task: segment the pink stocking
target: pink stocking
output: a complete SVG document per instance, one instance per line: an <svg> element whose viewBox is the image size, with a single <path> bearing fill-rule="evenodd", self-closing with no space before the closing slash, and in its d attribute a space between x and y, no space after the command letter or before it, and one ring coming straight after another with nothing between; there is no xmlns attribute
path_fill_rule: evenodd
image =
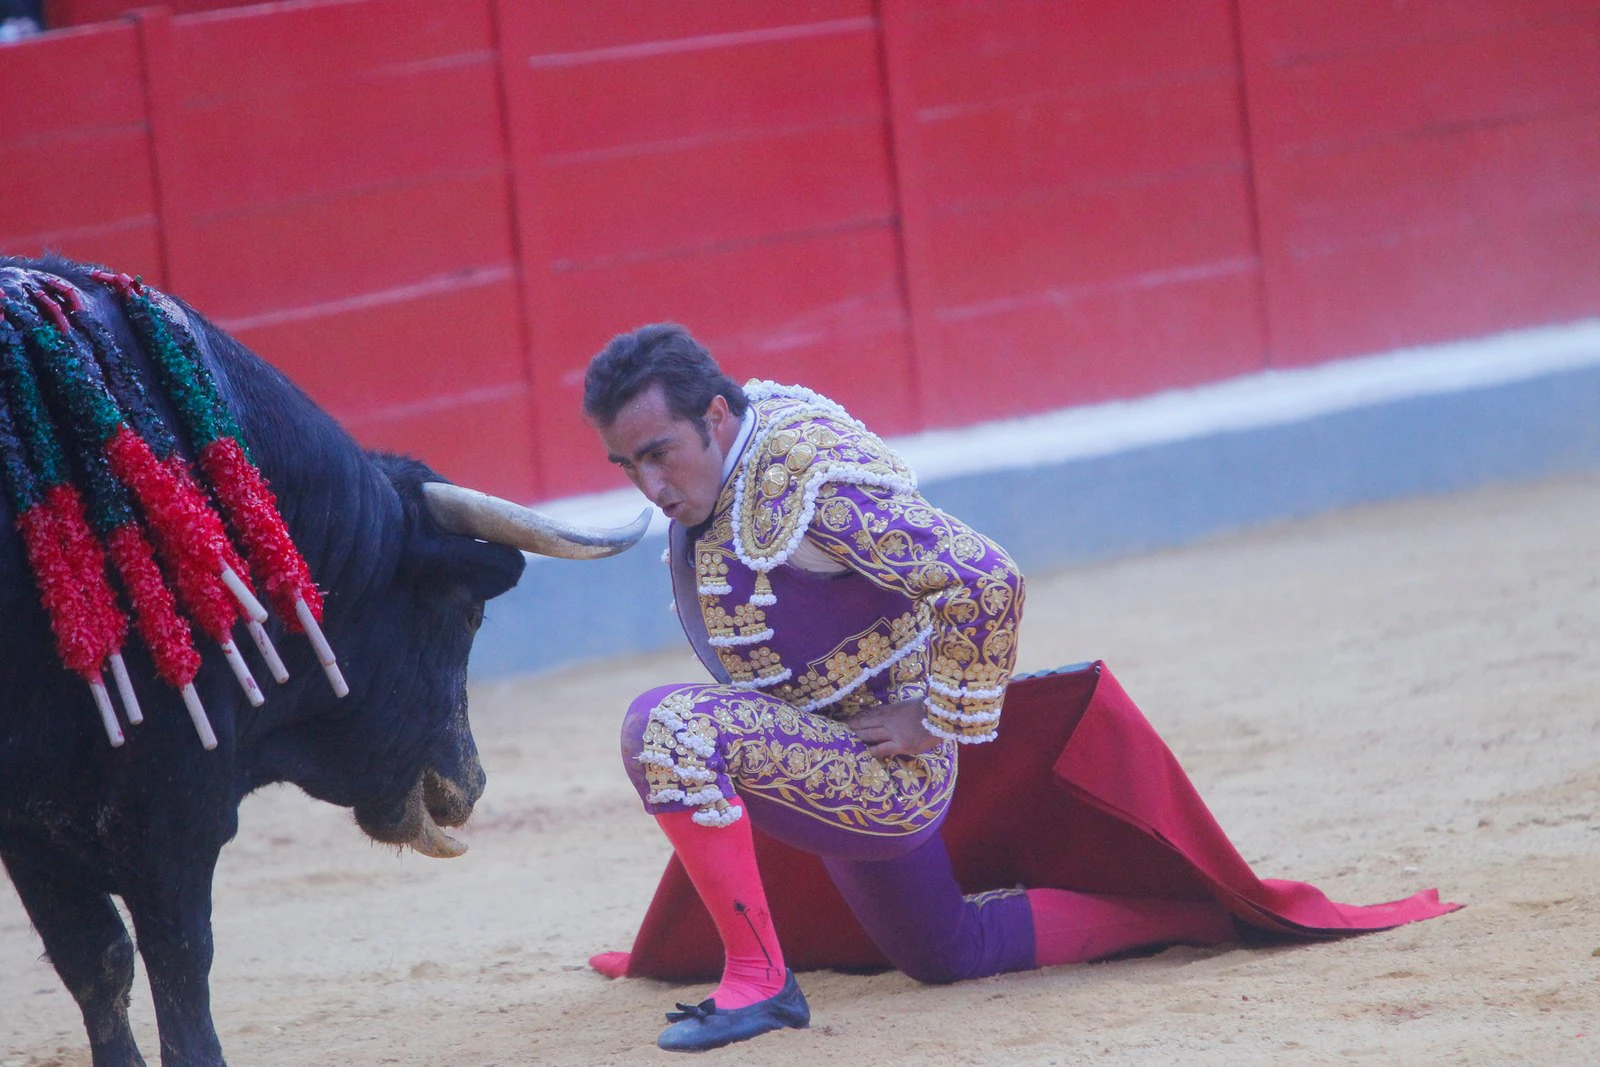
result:
<svg viewBox="0 0 1600 1067"><path fill-rule="evenodd" d="M1214 902L1097 895L1054 889L1031 889L1026 892L1033 912L1036 966L1089 961L1144 946L1172 943L1211 945L1230 941L1236 936L1229 913Z"/></svg>
<svg viewBox="0 0 1600 1067"><path fill-rule="evenodd" d="M656 815L656 820L668 837L722 938L726 961L721 982L709 996L724 1010L744 1007L777 994L785 983L785 963L775 932L756 861L749 819L745 816L726 826L705 826L694 822L689 810Z"/></svg>

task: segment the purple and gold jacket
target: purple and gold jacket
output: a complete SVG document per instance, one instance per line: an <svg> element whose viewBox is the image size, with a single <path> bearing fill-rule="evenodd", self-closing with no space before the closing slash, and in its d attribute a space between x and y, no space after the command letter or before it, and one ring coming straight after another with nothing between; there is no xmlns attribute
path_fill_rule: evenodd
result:
<svg viewBox="0 0 1600 1067"><path fill-rule="evenodd" d="M693 647L714 678L733 687L765 692L803 710L843 719L870 705L910 699L925 700L924 726L939 736L969 744L993 740L1016 656L1016 636L1024 598L1023 577L1001 547L924 501L910 469L889 447L835 403L806 389L753 380L745 388L755 420L710 519L692 531L673 523L668 535L675 605Z"/></svg>

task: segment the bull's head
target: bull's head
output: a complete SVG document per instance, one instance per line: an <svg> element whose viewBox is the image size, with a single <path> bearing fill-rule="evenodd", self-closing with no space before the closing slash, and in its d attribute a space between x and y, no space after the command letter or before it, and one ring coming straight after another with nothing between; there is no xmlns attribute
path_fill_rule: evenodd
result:
<svg viewBox="0 0 1600 1067"><path fill-rule="evenodd" d="M592 559L615 554L638 542L649 522L649 511L620 529L588 529L563 524L513 503L440 481L422 464L389 456L374 456L396 492L403 516L396 544L370 550L393 562L370 575L354 596L334 584L328 595L331 632L351 685L351 694L301 724L292 771L281 774L320 798L351 807L361 828L376 841L407 846L441 859L462 854L466 846L443 830L466 822L485 783L467 716L466 665L473 638L484 616L484 603L515 585L525 567L521 551L569 559Z"/></svg>

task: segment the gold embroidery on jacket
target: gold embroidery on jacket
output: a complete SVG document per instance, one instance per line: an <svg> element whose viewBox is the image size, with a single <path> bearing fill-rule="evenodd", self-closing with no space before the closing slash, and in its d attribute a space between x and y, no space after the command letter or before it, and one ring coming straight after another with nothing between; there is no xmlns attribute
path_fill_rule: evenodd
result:
<svg viewBox="0 0 1600 1067"><path fill-rule="evenodd" d="M886 444L840 410L832 413L812 396L779 394L765 398L756 405L760 422L730 483L735 499L736 553L754 569L781 562L790 555L808 523L815 498L827 481L842 475L914 491L915 477L907 466Z"/></svg>
<svg viewBox="0 0 1600 1067"><path fill-rule="evenodd" d="M1022 577L1008 556L994 543L920 498L869 485L828 486L820 491L810 536L813 543L874 583L917 599L936 619L927 655L928 720L947 734L980 738L993 734L1004 688L1009 682L1016 655L1016 634L1024 601Z"/></svg>
<svg viewBox="0 0 1600 1067"><path fill-rule="evenodd" d="M734 683L759 689L793 703L845 716L878 699L850 686L888 669L886 700L927 698L928 720L945 736L977 741L993 737L1002 695L1016 657L1015 637L1023 602L1022 577L1001 548L917 495L913 475L895 453L831 402L802 389L750 388L759 423L719 501L713 522L695 545L700 606L717 655ZM767 606L774 603L766 572L786 559L807 533L818 547L873 583L914 600L913 610L848 636L817 662L785 664L769 643ZM735 559L755 573L755 589L746 603L732 605L729 578Z"/></svg>
<svg viewBox="0 0 1600 1067"><path fill-rule="evenodd" d="M879 703L879 699L860 689L864 680L880 672L899 654L903 657L894 663L895 668L921 651L904 652L907 647L921 639L917 610L913 609L895 619L879 619L867 628L842 640L826 655L807 664L804 671L797 671L793 678L769 690L773 695L799 706L812 705L836 717L846 717L863 707ZM926 662L923 658L921 672L925 674Z"/></svg>

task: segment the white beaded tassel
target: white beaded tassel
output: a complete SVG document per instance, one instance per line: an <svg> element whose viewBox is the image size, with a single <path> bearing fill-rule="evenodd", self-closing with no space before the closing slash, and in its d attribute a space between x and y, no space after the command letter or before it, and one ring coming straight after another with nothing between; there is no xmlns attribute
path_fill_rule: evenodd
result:
<svg viewBox="0 0 1600 1067"><path fill-rule="evenodd" d="M194 685L190 683L185 685L181 692L184 703L188 711L193 725L205 749L209 751L217 747L218 742Z"/></svg>
<svg viewBox="0 0 1600 1067"><path fill-rule="evenodd" d="M109 741L113 747L121 747L125 739L118 721L108 692L100 672L96 672L87 680Z"/></svg>
<svg viewBox="0 0 1600 1067"><path fill-rule="evenodd" d="M140 725L143 721L142 711L121 653L114 653L109 657L112 673L130 725Z"/></svg>
<svg viewBox="0 0 1600 1067"><path fill-rule="evenodd" d="M338 666L333 652L320 626L303 598L297 597L295 603L296 614L312 645L336 696L342 698L348 694L349 688Z"/></svg>

